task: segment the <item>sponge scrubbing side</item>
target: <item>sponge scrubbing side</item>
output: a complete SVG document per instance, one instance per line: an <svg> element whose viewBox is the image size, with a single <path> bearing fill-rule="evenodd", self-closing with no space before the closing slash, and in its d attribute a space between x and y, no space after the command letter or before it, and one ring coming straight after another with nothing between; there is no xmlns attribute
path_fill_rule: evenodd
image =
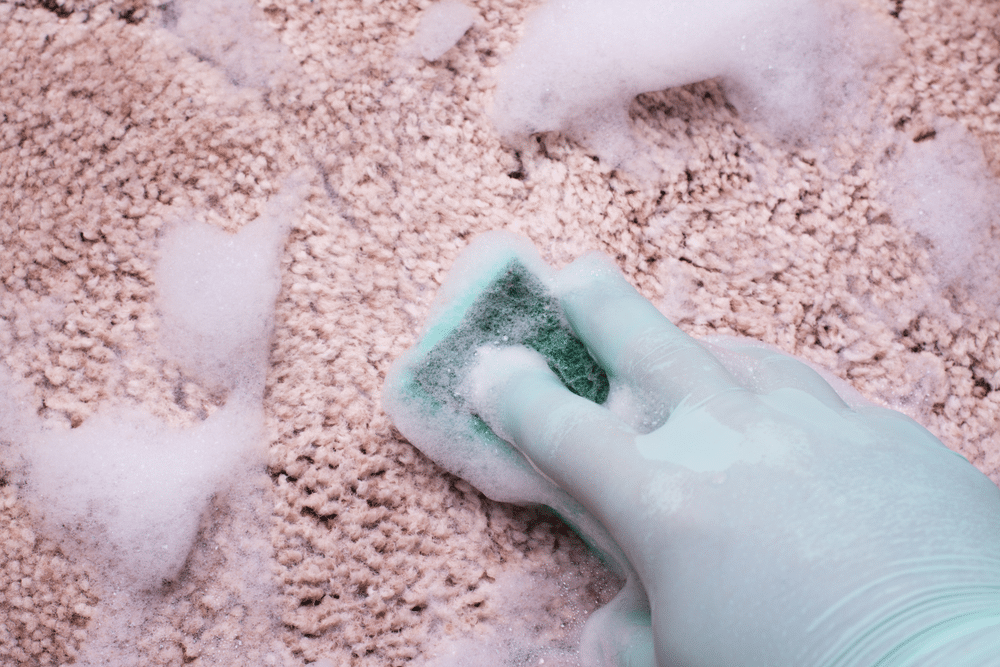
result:
<svg viewBox="0 0 1000 667"><path fill-rule="evenodd" d="M458 390L475 362L477 348L486 345L504 346L523 345L542 353L552 370L571 391L600 404L609 394L609 379L570 328L552 291L555 275L526 238L503 232L492 232L477 238L459 257L437 297L425 330L419 341L391 366L383 393L383 405L399 430L417 447L450 472L465 479L496 501L548 506L562 517L608 564L624 576L630 567L610 535L579 503L536 470L520 452L489 429L483 421L473 414Z"/></svg>

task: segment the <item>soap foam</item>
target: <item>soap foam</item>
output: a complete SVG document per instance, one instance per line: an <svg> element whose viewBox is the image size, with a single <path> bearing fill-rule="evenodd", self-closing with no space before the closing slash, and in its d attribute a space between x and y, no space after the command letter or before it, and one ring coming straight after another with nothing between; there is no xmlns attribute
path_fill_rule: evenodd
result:
<svg viewBox="0 0 1000 667"><path fill-rule="evenodd" d="M991 173L981 146L973 135L958 123L941 118L932 136L919 142L906 140L887 178L890 184L889 198L893 217L928 242L933 265L945 286L957 287L993 310L1000 308L1000 262L996 250L1000 242L1000 181Z"/></svg>
<svg viewBox="0 0 1000 667"><path fill-rule="evenodd" d="M845 114L845 107L863 107L867 98L867 70L890 50L892 35L847 6L807 0L727 0L720 2L637 0L572 0L546 3L527 20L524 37L499 72L492 117L502 137L515 145L522 145L529 134L560 130L581 141L614 166L632 156L638 150L628 127L628 108L635 95L721 76L739 113L782 139L794 141L832 130L828 125Z"/></svg>
<svg viewBox="0 0 1000 667"><path fill-rule="evenodd" d="M162 319L159 339L190 374L209 384L254 392L262 390L270 332L273 325L273 307L280 288L280 251L288 230L286 221L297 200L286 191L269 203L264 215L246 225L235 235L204 223L177 222L167 229L160 242L161 257L157 269L158 303Z"/></svg>
<svg viewBox="0 0 1000 667"><path fill-rule="evenodd" d="M294 182L268 204L265 214L233 235L201 223L175 222L162 235L156 275L162 341L192 376L217 385L228 397L222 406L192 426L171 425L130 405L104 406L77 428L50 428L28 409L23 388L5 376L0 378L0 441L20 492L45 533L72 559L85 564L101 599L77 664L87 665L138 665L145 661L141 650L157 651L157 641L147 642L147 629L159 626L162 615L188 615L199 628L210 618L231 608L244 610L234 637L247 633L268 636L276 632L278 605L266 562L269 553L267 479L263 472L266 438L262 400L275 303L280 286L279 258L299 194ZM248 650L258 654L266 665L291 664L291 657L280 641L268 651L259 641L247 643L201 633L185 638L185 645L206 664L243 664ZM224 567L223 576L199 588L190 579L213 567ZM192 569L192 562L213 562L221 557L223 562Z"/></svg>
<svg viewBox="0 0 1000 667"><path fill-rule="evenodd" d="M262 415L259 407L231 402L194 428L176 429L144 413L122 409L99 412L75 430L42 432L31 444L29 494L34 498L34 509L49 534L63 534L63 542L79 555L97 555L115 576L143 589L155 588L178 577L193 543L203 511L214 494L224 492L233 480L247 476L249 464L261 462Z"/></svg>
<svg viewBox="0 0 1000 667"><path fill-rule="evenodd" d="M412 40L403 51L403 55L417 55L428 61L436 61L455 45L472 26L479 15L475 9L457 0L443 0L425 10Z"/></svg>
<svg viewBox="0 0 1000 667"><path fill-rule="evenodd" d="M276 35L266 24L253 3L247 0L174 0L164 5L164 22L167 28L178 37L189 51L221 68L235 85L260 88L274 85L282 71L291 68L291 59Z"/></svg>
<svg viewBox="0 0 1000 667"><path fill-rule="evenodd" d="M471 635L454 636L440 630L431 637L423 659L415 662L420 667L469 667L485 665L500 667L581 667L582 663L579 647L586 621L594 610L564 606L566 602L575 598L568 593L583 580L601 579L590 564L572 572L527 575L516 572L504 572L490 585L492 592L490 599L497 621L477 627ZM551 627L558 622L560 627Z"/></svg>

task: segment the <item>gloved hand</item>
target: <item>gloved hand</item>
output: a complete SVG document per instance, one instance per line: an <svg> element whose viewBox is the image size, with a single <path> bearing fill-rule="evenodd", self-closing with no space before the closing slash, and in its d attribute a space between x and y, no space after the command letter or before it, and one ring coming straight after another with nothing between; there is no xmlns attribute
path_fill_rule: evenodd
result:
<svg viewBox="0 0 1000 667"><path fill-rule="evenodd" d="M570 325L611 379L612 393L602 406L568 392L538 353L524 348L483 347L461 390L472 411L528 458L535 468L580 502L612 535L637 573L648 597L652 632L637 626L628 600L609 612L620 618L603 620L607 657L621 665L772 667L928 665L967 666L1000 665L1000 489L909 417L859 400L847 403L821 376L800 361L761 346L729 339L703 345L681 332L626 282L609 260L589 254L557 273L555 291Z"/></svg>

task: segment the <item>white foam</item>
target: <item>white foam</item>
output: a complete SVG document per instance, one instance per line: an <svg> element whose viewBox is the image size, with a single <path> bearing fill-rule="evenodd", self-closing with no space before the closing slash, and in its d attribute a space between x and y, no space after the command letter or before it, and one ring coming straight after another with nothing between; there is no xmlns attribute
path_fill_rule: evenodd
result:
<svg viewBox="0 0 1000 667"><path fill-rule="evenodd" d="M253 2L246 0L174 0L166 5L166 24L169 30L177 36L189 51L221 68L232 82L240 86L269 87L283 71L291 69L292 60L274 32L266 24Z"/></svg>
<svg viewBox="0 0 1000 667"><path fill-rule="evenodd" d="M994 309L1000 307L1000 259L995 249L1000 239L1000 182L990 171L982 149L975 137L958 123L941 118L937 124L934 136L920 142L906 141L894 168L889 174L890 190L889 196L894 219L929 241L934 267L945 283L961 287L981 302Z"/></svg>
<svg viewBox="0 0 1000 667"><path fill-rule="evenodd" d="M203 513L212 495L226 490L232 480L248 475L247 464L261 461L262 421L261 407L230 402L198 426L185 429L173 428L148 415L134 410L108 410L91 417L74 430L42 432L30 445L30 491L36 513L51 534L67 537L78 556L81 551L109 566L116 576L141 588L154 588L177 577L192 546Z"/></svg>
<svg viewBox="0 0 1000 667"><path fill-rule="evenodd" d="M508 572L499 574L492 588L490 600L497 621L482 625L469 635L455 636L438 631L428 638L424 659L416 661L418 666L425 667L579 667L581 663L578 647L587 611L582 609L572 609L569 627L556 629L549 626L557 617L550 611L554 603L566 602L565 585L554 575L534 575Z"/></svg>
<svg viewBox="0 0 1000 667"><path fill-rule="evenodd" d="M82 650L81 664L135 665L137 633L154 622L170 584L179 581L196 548L199 530L220 531L220 545L242 545L227 556L222 588L232 598L218 603L249 608L239 631L272 631L277 618L268 568L267 507L260 489L267 485L263 470L266 441L262 400L275 303L281 283L280 254L300 192L295 181L269 203L265 214L233 235L201 223L175 223L162 237L156 279L163 341L191 375L219 385L229 398L221 408L194 426L182 428L164 422L130 405L105 405L76 429L47 428L18 394L19 388L8 378L0 376L0 433L5 463L21 461L14 471L19 491L46 534L59 542L64 553L85 565L102 597ZM237 641L231 646L201 646L205 664L238 664L243 650ZM268 664L288 664L291 658L286 649L275 646ZM218 511L212 514L224 527L204 523L213 500Z"/></svg>
<svg viewBox="0 0 1000 667"><path fill-rule="evenodd" d="M797 139L815 133L825 120L866 97L864 70L893 40L880 33L874 40L872 20L842 6L810 0L725 0L705 3L698 0L564 0L546 3L528 19L524 36L499 72L492 116L500 134L516 146L532 133L561 130L578 139L613 164L622 162L637 150L628 127L628 108L635 95L722 76L740 113L784 139Z"/></svg>
<svg viewBox="0 0 1000 667"><path fill-rule="evenodd" d="M276 197L261 217L247 224L235 235L204 223L178 222L166 231L160 243L161 255L157 270L158 303L162 318L160 338L167 348L185 367L186 371L206 382L232 389L247 387L260 388L266 368L267 343L273 324L273 308L280 286L280 251L288 230L287 219L290 203L283 197Z"/></svg>
<svg viewBox="0 0 1000 667"><path fill-rule="evenodd" d="M475 9L457 0L442 0L422 12L421 20L411 41L404 50L403 55L418 55L428 61L436 61L456 44L475 22L480 15Z"/></svg>

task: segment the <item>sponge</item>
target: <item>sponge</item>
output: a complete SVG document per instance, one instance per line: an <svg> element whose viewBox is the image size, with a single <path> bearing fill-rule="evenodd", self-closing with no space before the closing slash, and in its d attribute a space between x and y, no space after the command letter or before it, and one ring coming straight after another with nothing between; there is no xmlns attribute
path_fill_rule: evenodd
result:
<svg viewBox="0 0 1000 667"><path fill-rule="evenodd" d="M557 300L548 293L541 281L528 270L519 259L510 260L478 295L456 326L430 350L415 373L415 382L438 401L463 403L454 391L459 369L469 368L478 346L489 344L499 347L523 345L539 352L547 359L549 366L566 387L576 394L597 403L604 403L610 390L607 375L588 353L583 343L574 335L562 316Z"/></svg>
<svg viewBox="0 0 1000 667"><path fill-rule="evenodd" d="M488 497L501 502L548 506L564 519L612 568L625 575L628 563L607 531L574 499L538 471L516 448L493 433L462 398L459 388L476 359L476 349L485 345L505 346L524 345L542 354L555 374L571 391L597 403L604 403L610 393L610 379L573 332L553 292L555 271L546 265L528 239L506 232L491 232L476 238L457 260L436 299L423 335L390 369L383 392L383 405L399 431L414 445L448 471L470 482Z"/></svg>

